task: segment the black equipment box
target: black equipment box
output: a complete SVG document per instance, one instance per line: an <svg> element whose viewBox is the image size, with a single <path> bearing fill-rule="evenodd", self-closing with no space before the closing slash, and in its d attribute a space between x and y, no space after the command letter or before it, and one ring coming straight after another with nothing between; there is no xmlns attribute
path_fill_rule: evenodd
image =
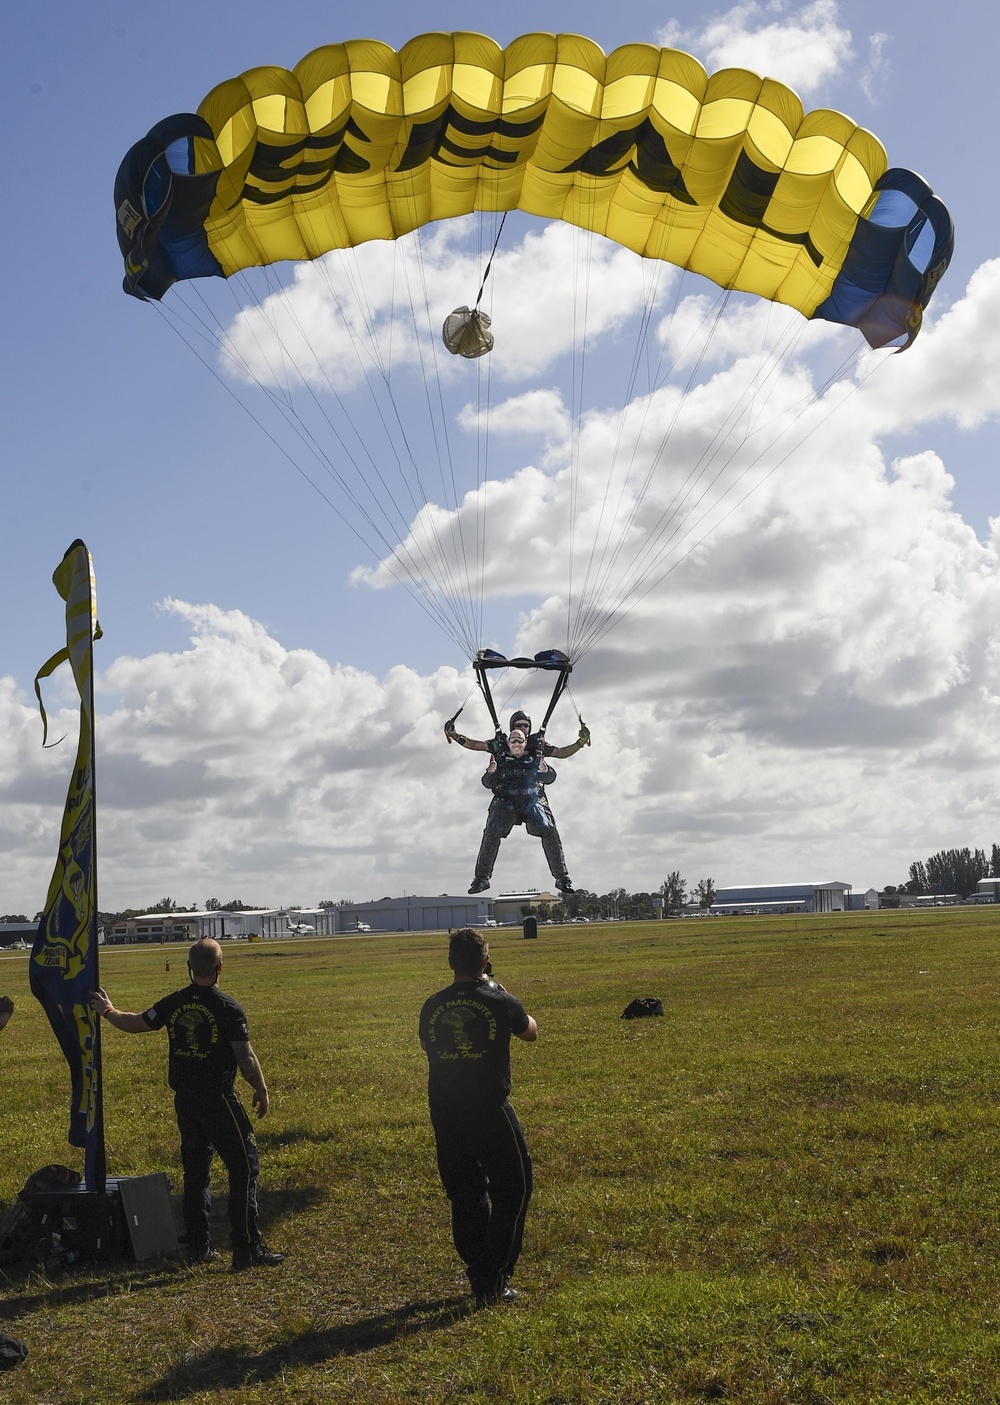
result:
<svg viewBox="0 0 1000 1405"><path fill-rule="evenodd" d="M51 1253L68 1263L95 1260L106 1261L128 1258L139 1260L155 1254L176 1251L179 1246L175 1222L169 1196L169 1180L163 1172L140 1177L108 1178L104 1193L89 1191L82 1185L61 1190L35 1192L31 1197L31 1207L41 1214L49 1239Z"/></svg>

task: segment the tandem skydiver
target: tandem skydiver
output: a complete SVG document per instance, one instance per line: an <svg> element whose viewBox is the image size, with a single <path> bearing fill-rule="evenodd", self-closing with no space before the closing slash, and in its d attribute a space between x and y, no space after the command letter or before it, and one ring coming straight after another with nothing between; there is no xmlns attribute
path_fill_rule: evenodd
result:
<svg viewBox="0 0 1000 1405"><path fill-rule="evenodd" d="M481 782L494 792L487 818L470 895L488 890L501 839L507 837L515 824L524 824L528 833L542 840L543 849L558 891L566 895L573 892L559 835L544 789L557 775L547 764L547 756L568 757L590 742L590 732L581 721L578 740L573 744L558 748L545 741L543 732L532 733L530 717L521 710L511 715L509 741L500 733L489 742L466 737L456 732L452 720L445 725L445 737L469 749L491 753L491 763Z"/></svg>

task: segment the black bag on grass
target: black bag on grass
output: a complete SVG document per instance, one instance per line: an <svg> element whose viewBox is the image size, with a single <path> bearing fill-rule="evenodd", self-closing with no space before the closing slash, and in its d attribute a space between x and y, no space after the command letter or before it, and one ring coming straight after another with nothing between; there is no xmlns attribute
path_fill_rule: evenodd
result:
<svg viewBox="0 0 1000 1405"><path fill-rule="evenodd" d="M664 1016L662 1001L654 997L643 997L632 1000L623 1012L620 1018L625 1019L632 1019L659 1016Z"/></svg>
<svg viewBox="0 0 1000 1405"><path fill-rule="evenodd" d="M22 1362L28 1356L28 1350L25 1344L5 1334L0 1333L0 1370L10 1370Z"/></svg>
<svg viewBox="0 0 1000 1405"><path fill-rule="evenodd" d="M48 1231L44 1213L32 1200L37 1193L71 1189L80 1183L80 1175L68 1167L53 1163L34 1172L27 1180L13 1203L0 1220L0 1264L16 1262L43 1255L47 1250Z"/></svg>

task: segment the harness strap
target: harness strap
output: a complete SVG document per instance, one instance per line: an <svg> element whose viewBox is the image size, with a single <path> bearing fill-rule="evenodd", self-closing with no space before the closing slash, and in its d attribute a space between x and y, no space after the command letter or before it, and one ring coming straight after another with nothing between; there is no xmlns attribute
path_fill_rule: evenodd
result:
<svg viewBox="0 0 1000 1405"><path fill-rule="evenodd" d="M498 736L504 735L493 698L488 676L490 669L511 667L556 672L557 676L551 698L538 731L544 731L559 700L568 683L573 667L570 658L554 650L546 651L532 658L507 659L491 650L482 650L473 661L474 670L491 718Z"/></svg>

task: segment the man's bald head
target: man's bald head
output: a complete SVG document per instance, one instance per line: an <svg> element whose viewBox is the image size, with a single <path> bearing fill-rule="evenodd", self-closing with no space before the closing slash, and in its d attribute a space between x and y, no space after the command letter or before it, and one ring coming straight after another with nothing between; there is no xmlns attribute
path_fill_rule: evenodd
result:
<svg viewBox="0 0 1000 1405"><path fill-rule="evenodd" d="M202 938L190 947L188 957L188 968L193 980L198 983L214 984L222 964L222 951L218 942L210 938Z"/></svg>

